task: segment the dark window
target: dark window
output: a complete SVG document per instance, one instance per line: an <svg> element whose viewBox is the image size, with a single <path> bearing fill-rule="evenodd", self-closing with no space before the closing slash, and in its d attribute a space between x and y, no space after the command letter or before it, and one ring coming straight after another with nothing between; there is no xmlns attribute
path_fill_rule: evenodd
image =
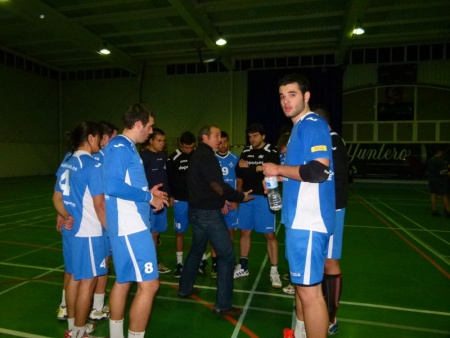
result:
<svg viewBox="0 0 450 338"><path fill-rule="evenodd" d="M245 71L251 68L251 60L241 60L241 70L244 71Z"/></svg>
<svg viewBox="0 0 450 338"><path fill-rule="evenodd" d="M214 72L218 72L218 62L212 62L207 64L208 66L208 72L210 73Z"/></svg>
<svg viewBox="0 0 450 338"><path fill-rule="evenodd" d="M430 60L431 54L430 45L420 45L419 48L419 61L426 61Z"/></svg>
<svg viewBox="0 0 450 338"><path fill-rule="evenodd" d="M254 59L253 62L253 69L262 68L264 67L264 60L262 59Z"/></svg>
<svg viewBox="0 0 450 338"><path fill-rule="evenodd" d="M287 65L287 59L285 58L276 58L276 67L279 68L285 68Z"/></svg>
<svg viewBox="0 0 450 338"><path fill-rule="evenodd" d="M301 66L311 66L312 64L312 56L302 56L301 59Z"/></svg>
<svg viewBox="0 0 450 338"><path fill-rule="evenodd" d="M392 62L404 62L405 53L405 49L403 46L399 46L397 47L393 47L392 50Z"/></svg>
<svg viewBox="0 0 450 338"><path fill-rule="evenodd" d="M169 75L174 75L176 72L176 68L174 64L170 64L172 65L168 65L166 68L166 74Z"/></svg>
<svg viewBox="0 0 450 338"><path fill-rule="evenodd" d="M351 63L354 64L363 64L364 62L364 50L362 49L354 49L352 50Z"/></svg>
<svg viewBox="0 0 450 338"><path fill-rule="evenodd" d="M77 80L84 80L85 78L85 72L83 71L77 71Z"/></svg>
<svg viewBox="0 0 450 338"><path fill-rule="evenodd" d="M333 54L327 54L325 57L325 64L327 65L331 65L335 64L335 55Z"/></svg>
<svg viewBox="0 0 450 338"><path fill-rule="evenodd" d="M106 69L104 69L103 76L104 79L111 79L112 77L112 69L108 68Z"/></svg>
<svg viewBox="0 0 450 338"><path fill-rule="evenodd" d="M444 58L444 45L442 44L433 44L432 47L432 60L440 60Z"/></svg>
<svg viewBox="0 0 450 338"><path fill-rule="evenodd" d="M197 67L197 73L206 73L206 68L205 64L201 63L198 63L196 69Z"/></svg>
<svg viewBox="0 0 450 338"><path fill-rule="evenodd" d="M373 64L377 62L377 49L375 48L369 48L365 49L365 63L368 64Z"/></svg>
<svg viewBox="0 0 450 338"><path fill-rule="evenodd" d="M418 46L416 45L412 46L407 46L407 58L406 58L408 62L415 61L419 60L418 59Z"/></svg>
<svg viewBox="0 0 450 338"><path fill-rule="evenodd" d="M323 55L314 55L313 58L313 64L316 65L324 65L325 63L325 56Z"/></svg>
<svg viewBox="0 0 450 338"><path fill-rule="evenodd" d="M298 67L299 65L299 57L288 57L287 62L288 60L288 67Z"/></svg>
<svg viewBox="0 0 450 338"><path fill-rule="evenodd" d="M275 66L275 59L273 58L268 58L266 59L265 60L265 68L274 68Z"/></svg>
<svg viewBox="0 0 450 338"><path fill-rule="evenodd" d="M391 62L390 53L390 48L386 47L387 48L379 48L378 53L378 62L381 63L386 63Z"/></svg>
<svg viewBox="0 0 450 338"><path fill-rule="evenodd" d="M195 74L196 72L196 64L194 63L190 63L186 65L186 70L187 74Z"/></svg>
<svg viewBox="0 0 450 338"><path fill-rule="evenodd" d="M184 64L177 64L176 67L176 74L185 74L186 72L186 65Z"/></svg>

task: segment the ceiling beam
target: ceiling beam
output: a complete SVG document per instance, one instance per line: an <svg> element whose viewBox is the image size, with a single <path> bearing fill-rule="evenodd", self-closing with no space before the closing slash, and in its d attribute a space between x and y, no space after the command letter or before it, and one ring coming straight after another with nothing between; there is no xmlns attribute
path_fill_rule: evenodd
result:
<svg viewBox="0 0 450 338"><path fill-rule="evenodd" d="M215 51L221 56L221 61L228 70L232 70L234 66L228 51L223 47L219 48L215 43L218 33L213 24L207 16L206 14L202 14L195 8L196 4L191 0L168 0L171 5L176 9L179 14L194 31L198 37L202 39L205 44L210 50Z"/></svg>
<svg viewBox="0 0 450 338"><path fill-rule="evenodd" d="M37 0L28 0L26 1L0 1L0 6L3 6L10 11L23 18L27 21L35 24L40 28L46 30L50 35L64 39L70 38L73 43L84 50L89 51L99 59L117 67L126 69L136 74L140 74L141 70L141 65L135 60L114 46L108 45L108 47L111 51L111 54L106 56L99 55L95 53L104 41L102 39L86 29L73 23L66 17L41 1ZM42 14L44 18L39 18Z"/></svg>

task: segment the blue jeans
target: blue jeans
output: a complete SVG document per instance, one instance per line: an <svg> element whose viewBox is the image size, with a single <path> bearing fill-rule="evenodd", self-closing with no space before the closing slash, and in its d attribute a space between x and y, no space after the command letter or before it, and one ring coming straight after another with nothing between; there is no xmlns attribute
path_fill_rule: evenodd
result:
<svg viewBox="0 0 450 338"><path fill-rule="evenodd" d="M185 262L179 284L179 295L186 295L191 293L197 276L202 256L206 249L208 239L213 246L217 254L217 291L215 308L218 310L228 310L232 307L233 287L233 278L235 259L235 254L233 245L221 210L206 210L189 208L189 222L192 226L193 239L192 240L192 245Z"/></svg>

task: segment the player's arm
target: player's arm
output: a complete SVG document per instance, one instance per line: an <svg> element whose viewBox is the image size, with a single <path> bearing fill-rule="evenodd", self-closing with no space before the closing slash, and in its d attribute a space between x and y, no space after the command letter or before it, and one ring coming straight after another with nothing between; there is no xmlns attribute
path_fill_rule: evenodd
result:
<svg viewBox="0 0 450 338"><path fill-rule="evenodd" d="M300 181L314 183L319 183L323 182L328 179L330 174L329 170L330 160L326 158L317 158L304 165L296 166L292 166L278 165L271 163L263 163L264 173L267 176L277 176L277 175Z"/></svg>
<svg viewBox="0 0 450 338"><path fill-rule="evenodd" d="M104 194L98 194L100 195L93 196L93 203L96 214L103 228L106 230L106 220L105 207L105 203Z"/></svg>
<svg viewBox="0 0 450 338"><path fill-rule="evenodd" d="M53 204L58 215L57 219L57 223L56 225L57 231L61 232L61 229L63 225L69 230L72 228L74 220L70 213L66 210L63 202L62 193L58 191L54 191L53 198L52 197Z"/></svg>

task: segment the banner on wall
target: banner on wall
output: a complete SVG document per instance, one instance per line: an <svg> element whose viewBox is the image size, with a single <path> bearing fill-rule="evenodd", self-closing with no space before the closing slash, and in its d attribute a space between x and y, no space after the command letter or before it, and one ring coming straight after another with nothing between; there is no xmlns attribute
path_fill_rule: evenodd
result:
<svg viewBox="0 0 450 338"><path fill-rule="evenodd" d="M412 179L421 179L425 178L425 168L427 160L432 156L437 149L441 149L447 152L447 158L449 155L449 144L403 144L379 143L375 144L355 143L347 143L349 165L351 177L360 178L389 178Z"/></svg>

